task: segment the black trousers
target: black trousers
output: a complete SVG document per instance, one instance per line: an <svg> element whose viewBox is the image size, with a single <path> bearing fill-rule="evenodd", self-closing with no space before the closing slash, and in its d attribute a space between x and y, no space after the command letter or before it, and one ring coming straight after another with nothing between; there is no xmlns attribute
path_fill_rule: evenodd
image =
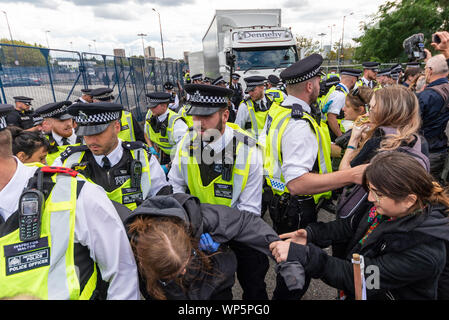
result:
<svg viewBox="0 0 449 320"><path fill-rule="evenodd" d="M229 246L235 253L237 260L237 278L243 290L242 300L268 300L268 295L266 289L265 277L269 267L268 257L264 254L241 243L230 241Z"/></svg>

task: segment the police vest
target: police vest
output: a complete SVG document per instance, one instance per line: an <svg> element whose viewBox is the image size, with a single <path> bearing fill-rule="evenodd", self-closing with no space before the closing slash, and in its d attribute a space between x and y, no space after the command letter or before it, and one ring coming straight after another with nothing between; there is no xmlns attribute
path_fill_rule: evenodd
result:
<svg viewBox="0 0 449 320"><path fill-rule="evenodd" d="M149 159L145 146L142 142L131 142L123 141L122 144L124 154L120 162L115 166L108 170L104 169L98 165L86 146L82 145L78 147L70 146L61 154L61 159L64 167L73 169L84 175L88 181L99 185L104 188L109 199L116 202L124 205L131 210L137 209L137 202L146 198L150 192L151 186L151 181ZM105 180L97 178L105 176L108 182L108 186L105 185ZM141 171L136 166L136 161L139 161L141 165ZM129 159L125 159L127 150L131 153ZM110 190L109 185L120 185L114 189Z"/></svg>
<svg viewBox="0 0 449 320"><path fill-rule="evenodd" d="M174 126L175 122L179 119L185 122L184 118L172 110L168 110L169 112L165 120L161 122L154 116L153 118L151 110L149 110L146 116L145 128L145 132L151 141L159 146L159 147L165 154L170 155L175 152L177 144L175 140L174 133Z"/></svg>
<svg viewBox="0 0 449 320"><path fill-rule="evenodd" d="M281 170L282 164L282 159L281 140L287 126L292 117L292 107L285 107L275 103L271 107L267 117L267 133L265 149L264 166L264 173L267 183L271 188L274 194L282 195L284 193L289 193ZM295 117L293 117L293 121L303 120L308 122L315 134L318 144L318 153L316 162L319 173L328 173L332 172L331 155L331 143L328 130L324 127L319 125L313 117L306 112L304 112L300 106L295 104L294 107L298 106L300 108L295 110ZM331 191L321 194L313 195L315 202L317 203L321 197L330 198Z"/></svg>
<svg viewBox="0 0 449 320"><path fill-rule="evenodd" d="M76 205L76 201L84 181L79 177L75 178L68 174L60 173L52 173L66 168L45 167L41 165L33 178L29 181L28 187L36 188L36 178L39 171L45 172L45 179L48 192L44 192L45 198L44 210L41 214L40 236L39 240L23 242L20 240L19 223L19 213L15 212L7 221L0 226L0 280L1 286L0 297L9 297L24 294L28 294L41 299L63 300L88 299L94 298L97 286L101 278L95 262L90 258L88 249L80 244L74 244ZM76 171L70 173L76 176ZM30 182L34 179L34 185Z"/></svg>
<svg viewBox="0 0 449 320"><path fill-rule="evenodd" d="M243 101L246 105L248 109L250 119L251 120L245 123L245 130L250 129L251 136L257 139L261 130L263 130L268 112L273 102L271 95L265 95L266 99L266 105L264 110L260 110L258 105L257 107L252 100L248 99Z"/></svg>
<svg viewBox="0 0 449 320"><path fill-rule="evenodd" d="M280 90L275 88L273 88L266 90L264 93L270 95L273 99L273 101L279 104L280 104L284 101L285 97L285 93Z"/></svg>
<svg viewBox="0 0 449 320"><path fill-rule="evenodd" d="M336 85L331 87L329 91L325 96L320 99L319 103L319 107L321 111L321 119L322 121L327 123L327 115L330 104L331 105L332 101L329 101L329 99L332 93L333 93L337 90L344 93L345 97L346 97L348 93L343 87L339 85ZM341 122L344 118L344 113L343 108L342 108L339 115L337 116L337 120L339 124L341 132L345 134L345 129Z"/></svg>
<svg viewBox="0 0 449 320"><path fill-rule="evenodd" d="M127 141L132 142L136 141L134 129L133 124L132 114L131 113L127 111L123 111L122 114L120 121L121 129L118 135L118 138L124 141Z"/></svg>
<svg viewBox="0 0 449 320"><path fill-rule="evenodd" d="M199 198L200 202L235 207L240 196L246 185L252 157L257 148L256 141L249 136L237 124L227 123L226 125L233 129L234 137L231 141L222 151L219 155L212 155L209 151L207 155L212 164L204 164L205 155L204 154L206 149L203 149L201 140L195 131L191 130L186 134L180 142L182 146L178 149L179 163L178 168L188 187L191 194ZM205 184L203 180L204 170L209 170L213 176L207 176Z"/></svg>
<svg viewBox="0 0 449 320"><path fill-rule="evenodd" d="M66 148L70 145L66 145L58 146L56 142L52 135L53 134L50 134L45 136L49 142L50 146L50 148L48 151L46 158L47 165L51 166L55 160L59 157L62 152L66 150ZM76 140L76 144L73 145L75 146L79 146L82 142L82 137L78 136L77 136Z"/></svg>
<svg viewBox="0 0 449 320"><path fill-rule="evenodd" d="M370 84L371 83L373 83L373 87L372 88L374 91L378 90L382 88L382 85L376 81L371 80ZM358 79L355 85L355 87L358 87L367 86L371 88L371 86L368 85L364 83L362 79Z"/></svg>
<svg viewBox="0 0 449 320"><path fill-rule="evenodd" d="M181 116L185 121L188 127L191 128L193 127L193 117L189 115L187 115L187 111L188 111L190 107L191 106L186 104L182 106L182 107L179 111L179 113Z"/></svg>

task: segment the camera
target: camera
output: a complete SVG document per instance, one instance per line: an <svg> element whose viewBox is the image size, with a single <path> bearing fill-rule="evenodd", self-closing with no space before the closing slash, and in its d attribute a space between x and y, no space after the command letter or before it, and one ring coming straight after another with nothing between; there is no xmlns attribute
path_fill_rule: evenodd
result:
<svg viewBox="0 0 449 320"><path fill-rule="evenodd" d="M423 33L419 33L411 36L403 41L403 46L405 50L406 55L407 54L410 61L417 61L424 60L426 56L426 55L424 51L424 41L425 41Z"/></svg>

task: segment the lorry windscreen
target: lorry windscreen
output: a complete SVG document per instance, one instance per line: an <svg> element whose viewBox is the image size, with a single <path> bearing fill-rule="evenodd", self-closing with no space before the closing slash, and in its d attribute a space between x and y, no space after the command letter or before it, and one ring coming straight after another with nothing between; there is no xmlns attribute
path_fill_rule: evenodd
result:
<svg viewBox="0 0 449 320"><path fill-rule="evenodd" d="M296 51L294 47L266 47L262 48L242 48L234 49L233 52L236 56L235 63L235 71L242 71L250 69L266 69L285 68L297 61L298 59Z"/></svg>

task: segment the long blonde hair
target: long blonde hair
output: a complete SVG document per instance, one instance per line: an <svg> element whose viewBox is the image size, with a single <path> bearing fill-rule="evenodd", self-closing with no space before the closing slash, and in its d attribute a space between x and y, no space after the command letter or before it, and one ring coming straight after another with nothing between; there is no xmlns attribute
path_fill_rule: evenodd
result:
<svg viewBox="0 0 449 320"><path fill-rule="evenodd" d="M421 119L419 111L419 103L416 95L402 85L393 85L375 91L373 97L376 103L376 111L371 117L373 126L371 127L362 143L362 147L366 141L371 138L376 129L380 127L388 127L397 128L398 134L389 134L382 140L379 151L394 150L398 148L403 142L408 143L414 140L421 126Z"/></svg>

